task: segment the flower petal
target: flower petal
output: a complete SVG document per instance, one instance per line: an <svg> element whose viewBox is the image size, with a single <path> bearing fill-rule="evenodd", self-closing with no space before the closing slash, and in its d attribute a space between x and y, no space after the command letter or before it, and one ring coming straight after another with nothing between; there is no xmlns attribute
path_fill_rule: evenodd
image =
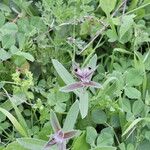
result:
<svg viewBox="0 0 150 150"><path fill-rule="evenodd" d="M44 150L48 149L57 143L55 140L56 139L51 139L51 141L50 139L44 147Z"/></svg>
<svg viewBox="0 0 150 150"><path fill-rule="evenodd" d="M85 82L84 85L87 86L93 87L96 88L102 88L102 85L96 82L92 81L88 82Z"/></svg>
<svg viewBox="0 0 150 150"><path fill-rule="evenodd" d="M83 70L79 69L81 68L76 68L76 70L74 70L74 73L76 77L80 80L82 77L83 79L84 73L83 75Z"/></svg>
<svg viewBox="0 0 150 150"><path fill-rule="evenodd" d="M91 69L88 68L89 72L86 76L87 79L91 80L91 79L93 75L93 74L98 67L97 65L95 68Z"/></svg>
<svg viewBox="0 0 150 150"><path fill-rule="evenodd" d="M77 131L75 130L73 131L65 132L64 135L64 139L68 139L72 138L76 135Z"/></svg>
<svg viewBox="0 0 150 150"><path fill-rule="evenodd" d="M63 87L59 90L61 91L64 92L70 92L83 87L85 86L81 83L83 82L77 82Z"/></svg>
<svg viewBox="0 0 150 150"><path fill-rule="evenodd" d="M54 131L57 132L60 130L61 130L61 128L58 120L56 115L53 110L51 110L50 117L50 119L51 125Z"/></svg>

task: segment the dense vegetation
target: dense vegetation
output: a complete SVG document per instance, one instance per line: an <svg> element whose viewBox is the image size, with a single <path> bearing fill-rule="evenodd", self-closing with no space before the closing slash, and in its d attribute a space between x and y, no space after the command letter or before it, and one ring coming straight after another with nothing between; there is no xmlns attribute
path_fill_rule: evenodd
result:
<svg viewBox="0 0 150 150"><path fill-rule="evenodd" d="M65 145L72 150L140 150L148 150L150 146L150 42L150 0L35 0L31 1L23 0L4 0L0 2L0 109L0 150L32 150L53 149L66 150Z"/></svg>

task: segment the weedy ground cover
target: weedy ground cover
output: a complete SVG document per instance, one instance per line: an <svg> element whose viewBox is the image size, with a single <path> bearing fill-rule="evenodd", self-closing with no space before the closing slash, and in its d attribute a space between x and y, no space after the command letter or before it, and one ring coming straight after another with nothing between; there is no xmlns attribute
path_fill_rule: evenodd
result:
<svg viewBox="0 0 150 150"><path fill-rule="evenodd" d="M64 150L68 149L75 150L149 150L150 144L150 40L150 0L44 0L4 0L0 2L0 112L0 150Z"/></svg>

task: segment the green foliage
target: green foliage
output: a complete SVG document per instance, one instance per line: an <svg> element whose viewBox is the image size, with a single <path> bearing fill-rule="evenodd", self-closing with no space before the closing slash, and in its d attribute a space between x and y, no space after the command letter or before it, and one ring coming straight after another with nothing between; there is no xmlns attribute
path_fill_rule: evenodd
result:
<svg viewBox="0 0 150 150"><path fill-rule="evenodd" d="M93 147L95 146L95 141L97 137L97 130L96 132L95 128L89 126L88 128L87 126L86 138L86 142L90 144L92 148Z"/></svg>
<svg viewBox="0 0 150 150"><path fill-rule="evenodd" d="M0 112L7 116L14 126L22 136L27 136L27 134L23 128L13 115L12 115L6 110L2 108L0 108Z"/></svg>
<svg viewBox="0 0 150 150"><path fill-rule="evenodd" d="M64 123L63 128L64 131L68 131L73 129L76 122L76 120L78 116L79 110L78 101L75 101L73 105L71 106L70 110L69 110Z"/></svg>
<svg viewBox="0 0 150 150"><path fill-rule="evenodd" d="M19 143L15 141L16 142L13 142L9 144L8 144L6 148L3 149L5 150L28 150L26 149L19 144Z"/></svg>
<svg viewBox="0 0 150 150"><path fill-rule="evenodd" d="M95 109L93 110L92 111L91 116L94 123L99 124L103 124L107 121L107 117L104 111L103 111L99 109Z"/></svg>
<svg viewBox="0 0 150 150"><path fill-rule="evenodd" d="M98 136L97 141L97 145L102 146L112 146L114 142L114 140L113 135L114 137L113 132L111 128L106 128L102 130L100 135Z"/></svg>
<svg viewBox="0 0 150 150"><path fill-rule="evenodd" d="M90 148L88 143L86 143L86 141L85 132L83 133L77 138L73 144L72 150L77 150L82 147L83 150L88 150Z"/></svg>
<svg viewBox="0 0 150 150"><path fill-rule="evenodd" d="M25 148L32 150L41 150L44 146L46 142L41 140L30 138L21 138L17 139L17 142Z"/></svg>
<svg viewBox="0 0 150 150"><path fill-rule="evenodd" d="M112 12L112 11L115 7L116 4L116 0L110 1L111 0L107 0L103 1L105 0L100 0L100 5L102 9L107 15L111 12Z"/></svg>
<svg viewBox="0 0 150 150"><path fill-rule="evenodd" d="M87 150L145 150L149 149L150 143L150 135L149 131L150 123L150 71L150 0L133 0L131 1L113 0L38 0L34 1L20 0L5 0L0 3L0 106L0 150L13 150L42 149L49 137L53 132L52 128L49 123L50 113L51 108L56 113L61 126L64 131L75 129L79 131L76 137L67 142L67 149L76 150L80 149ZM60 88L79 81L75 76L73 69L74 62L79 63L81 68L87 67L95 70L91 81L102 84L102 88L97 89L92 87L87 87L75 90L69 93L63 93Z"/></svg>

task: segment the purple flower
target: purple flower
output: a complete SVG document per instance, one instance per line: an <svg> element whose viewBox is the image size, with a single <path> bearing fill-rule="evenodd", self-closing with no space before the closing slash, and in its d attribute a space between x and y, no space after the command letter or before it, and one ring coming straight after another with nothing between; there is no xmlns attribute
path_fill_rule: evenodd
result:
<svg viewBox="0 0 150 150"><path fill-rule="evenodd" d="M74 131L63 132L58 121L56 114L52 111L51 110L51 115L50 122L51 120L51 125L55 133L53 134L51 139L48 141L44 148L44 150L50 150L52 146L56 144L58 148L58 150L66 150L66 144L67 140L68 140L74 137L77 132L78 131L72 130Z"/></svg>
<svg viewBox="0 0 150 150"><path fill-rule="evenodd" d="M92 76L94 72L97 68L97 67L94 69L93 69L90 67L82 68L78 68L80 67L76 65L74 66L73 67L74 71L73 69L75 75L79 80L79 82L76 82L69 85L65 86L60 89L63 92L68 92L73 91L77 89L87 87L102 88L101 84L97 83L98 82L91 81Z"/></svg>

